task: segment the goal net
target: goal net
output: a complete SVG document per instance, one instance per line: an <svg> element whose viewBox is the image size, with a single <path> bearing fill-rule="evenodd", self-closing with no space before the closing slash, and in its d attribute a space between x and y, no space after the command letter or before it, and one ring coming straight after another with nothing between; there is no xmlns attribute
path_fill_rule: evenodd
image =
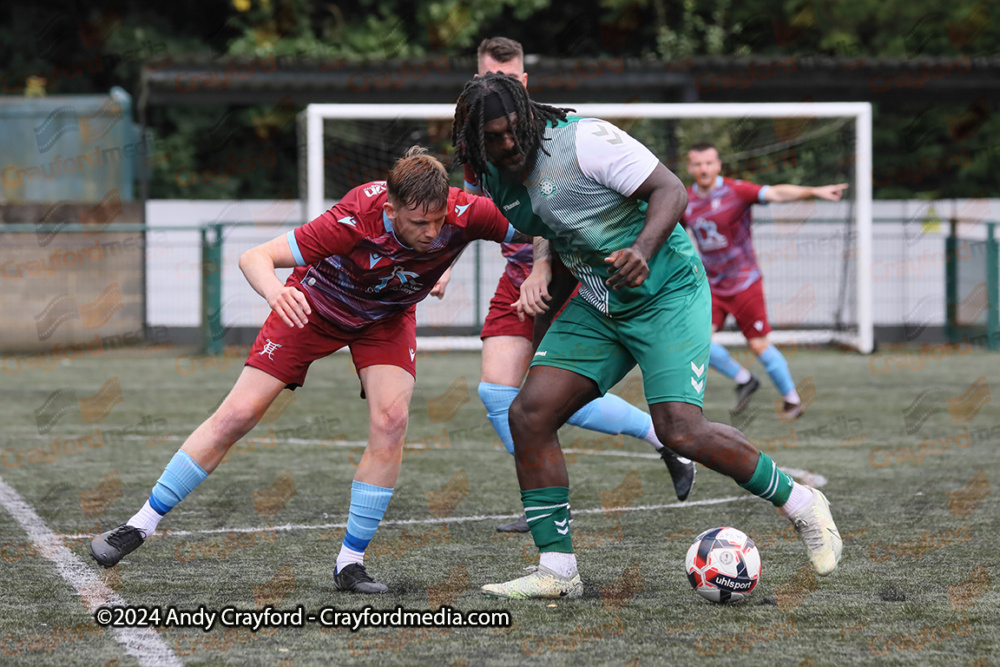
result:
<svg viewBox="0 0 1000 667"><path fill-rule="evenodd" d="M871 107L868 103L669 104L599 104L567 102L555 105L575 109L574 115L610 120L650 148L665 165L690 184L686 169L686 147L707 140L718 146L725 176L767 184L787 183L817 185L845 182L850 185L842 202L814 200L754 207L753 241L763 277L773 341L779 344L840 344L868 354L873 348L872 286ZM462 186L461 166L452 164L451 129L454 105L381 105L313 104L300 113L300 188L306 220L313 219L335 203L344 192L371 180L382 180L394 161L415 143L425 146L449 167L453 185ZM505 262L496 244L476 243L458 260L444 300L428 299L418 307L417 322L423 348L474 349L479 345L478 334ZM731 321L714 339L726 345L742 344L744 340Z"/></svg>

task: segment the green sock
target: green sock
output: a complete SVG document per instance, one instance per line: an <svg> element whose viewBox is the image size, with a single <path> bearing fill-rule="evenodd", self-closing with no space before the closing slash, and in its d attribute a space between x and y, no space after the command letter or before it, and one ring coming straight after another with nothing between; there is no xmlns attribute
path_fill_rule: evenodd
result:
<svg viewBox="0 0 1000 667"><path fill-rule="evenodd" d="M521 494L525 512L534 541L540 552L550 552L573 553L568 514L569 498L569 487L547 487L537 489L523 490Z"/></svg>
<svg viewBox="0 0 1000 667"><path fill-rule="evenodd" d="M754 474L747 482L738 484L743 488L756 495L770 502L777 507L781 507L787 502L794 483L791 477L779 469L769 456L761 451Z"/></svg>

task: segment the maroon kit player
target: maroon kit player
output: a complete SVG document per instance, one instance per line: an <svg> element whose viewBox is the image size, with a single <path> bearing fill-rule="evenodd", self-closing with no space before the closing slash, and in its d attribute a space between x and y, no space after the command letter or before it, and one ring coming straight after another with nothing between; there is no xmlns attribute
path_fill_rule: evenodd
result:
<svg viewBox="0 0 1000 667"><path fill-rule="evenodd" d="M688 190L689 202L683 216L683 224L692 230L708 276L712 295L712 332L720 330L728 315L732 315L753 352L759 359L783 398L783 407L778 416L780 421L792 421L801 416L803 409L784 356L767 338L771 330L767 317L762 277L757 262L751 237L752 205L790 202L814 197L834 201L839 201L848 184L809 187L786 184L767 186L721 176L722 164L715 146L707 142L693 145L688 154L688 171L696 180ZM759 380L732 358L723 346L712 342L709 365L736 382L736 401L730 412L737 414L743 411L760 385Z"/></svg>
<svg viewBox="0 0 1000 667"><path fill-rule="evenodd" d="M369 406L369 439L353 482L345 537L331 574L337 589L361 593L383 593L388 587L374 579L363 566L364 552L387 508L398 474L416 372L415 304L427 297L434 284L469 243L480 238L500 243L531 239L517 233L490 201L448 186L446 170L438 161L416 146L394 165L386 181L372 182L349 191L336 205L311 222L243 254L239 265L248 281L273 310L262 327L237 383L215 413L191 434L165 468L144 506L129 521L92 541L91 554L104 567L112 567L152 535L162 517L213 472L233 444L251 430L282 390L303 385L310 363L348 346ZM297 267L283 284L274 269L282 267Z"/></svg>

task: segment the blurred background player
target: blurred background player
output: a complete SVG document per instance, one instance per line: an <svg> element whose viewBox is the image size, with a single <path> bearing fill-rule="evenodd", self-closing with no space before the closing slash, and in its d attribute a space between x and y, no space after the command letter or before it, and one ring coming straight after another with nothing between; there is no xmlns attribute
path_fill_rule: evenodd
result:
<svg viewBox="0 0 1000 667"><path fill-rule="evenodd" d="M346 531L333 576L337 589L359 593L384 593L388 587L372 578L363 565L365 550L386 511L398 476L416 370L415 304L426 298L435 282L467 245L478 238L506 243L520 237L491 202L449 187L444 165L416 146L394 164L387 181L375 181L350 190L335 206L309 223L241 255L240 267L249 283L272 307L235 385L215 413L189 436L162 473L144 506L126 523L92 541L91 555L100 565L111 567L153 535L161 518L197 487L218 466L232 445L252 429L282 390L303 385L310 363L349 346L369 412L369 438L353 482ZM296 267L284 284L276 277L275 268Z"/></svg>
<svg viewBox="0 0 1000 667"><path fill-rule="evenodd" d="M551 279L550 263L546 260L533 264L533 244L501 244L501 251L507 262L493 298L481 334L483 344L481 378L478 393L488 412L488 418L509 453L514 451L508 420L508 410L522 384L534 351L532 343L533 317L520 314L514 308L524 290L533 302L544 302L549 298L548 285ZM609 393L584 407L569 419L570 424L603 433L615 435L623 433L649 442L661 455L671 475L677 498L682 501L688 497L693 486L696 468L693 463L678 456L658 441L650 416L616 395ZM481 41L478 50L478 77L493 71L513 77L526 87L528 76L524 70L522 45L506 37L495 37ZM477 175L467 164L465 170L465 190L472 194L483 194ZM514 521L497 527L498 532L529 532L527 519L523 516ZM430 294L443 298L450 274L450 269Z"/></svg>
<svg viewBox="0 0 1000 667"><path fill-rule="evenodd" d="M565 110L532 102L523 86L503 75L489 75L469 81L457 103L453 133L457 162L472 164L485 190L520 232L550 239L558 257L580 282L579 294L553 322L550 311L539 317L541 328L552 321L534 357L527 378L509 410L518 479L534 542L540 551L539 568L527 576L481 588L487 596L513 598L577 598L583 594L568 522L569 478L557 431L576 410L604 394L638 364L658 436L665 445L733 479L743 488L775 505L790 520L807 548L813 567L822 576L835 570L843 546L824 494L794 481L735 428L706 420L702 411L710 343L711 295L703 267L686 233L677 224L689 199L682 184L646 147L612 124L593 118L568 117Z"/></svg>
<svg viewBox="0 0 1000 667"><path fill-rule="evenodd" d="M710 143L698 143L689 148L687 169L696 181L688 190L689 202L683 215L683 224L693 231L709 280L712 296L712 333L720 330L729 314L734 317L750 348L762 364L784 401L779 421L793 421L802 414L803 409L784 356L769 340L770 326L767 318L762 279L753 247L751 230L752 205L789 202L812 198L839 201L848 184L808 187L786 184L767 186L720 176L722 164L716 147ZM730 412L735 415L743 411L760 385L759 380L737 362L722 345L711 343L709 365L736 382L736 400Z"/></svg>

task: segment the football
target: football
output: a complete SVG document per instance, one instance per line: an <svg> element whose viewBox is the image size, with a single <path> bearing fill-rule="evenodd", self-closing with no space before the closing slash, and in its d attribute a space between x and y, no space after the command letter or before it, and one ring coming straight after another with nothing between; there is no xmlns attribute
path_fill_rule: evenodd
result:
<svg viewBox="0 0 1000 667"><path fill-rule="evenodd" d="M761 561L759 552L753 541L742 531L729 527L721 527L702 532L688 550L686 557L686 570L689 581L697 593L710 601L718 603L736 602L748 596L759 583L761 571Z"/></svg>

